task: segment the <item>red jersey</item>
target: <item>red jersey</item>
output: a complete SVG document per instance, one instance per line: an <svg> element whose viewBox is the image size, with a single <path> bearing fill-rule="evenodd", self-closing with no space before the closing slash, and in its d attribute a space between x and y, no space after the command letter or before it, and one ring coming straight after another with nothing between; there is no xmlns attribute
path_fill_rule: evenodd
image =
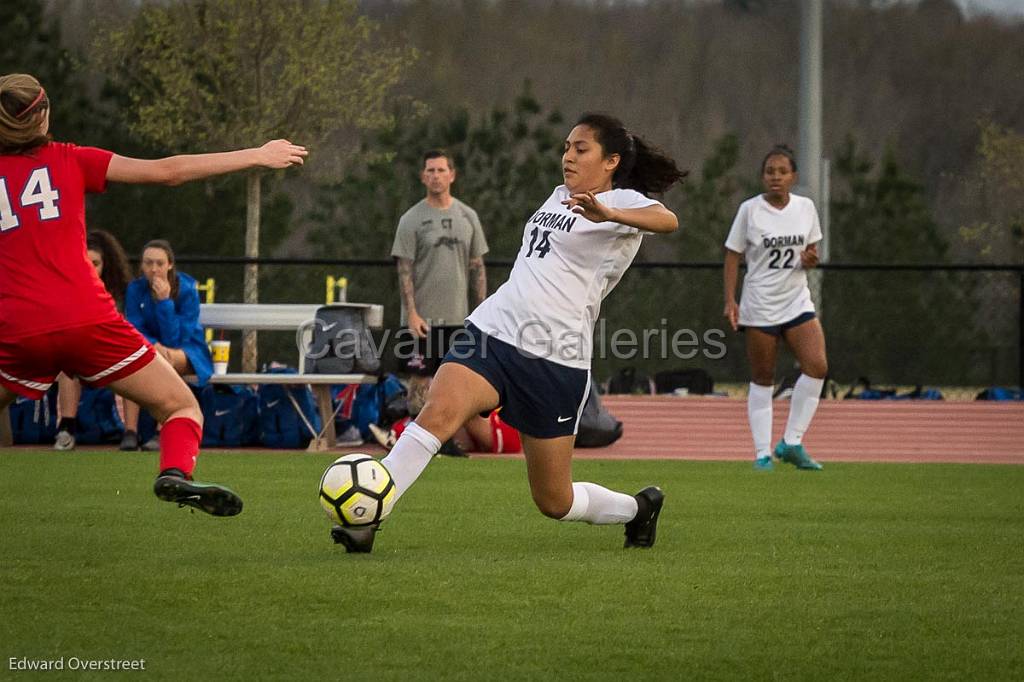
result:
<svg viewBox="0 0 1024 682"><path fill-rule="evenodd" d="M27 154L0 156L0 338L12 339L113 320L120 317L110 296L88 258L86 244L85 193L105 191L107 169L113 154L106 150L63 143L49 143Z"/></svg>

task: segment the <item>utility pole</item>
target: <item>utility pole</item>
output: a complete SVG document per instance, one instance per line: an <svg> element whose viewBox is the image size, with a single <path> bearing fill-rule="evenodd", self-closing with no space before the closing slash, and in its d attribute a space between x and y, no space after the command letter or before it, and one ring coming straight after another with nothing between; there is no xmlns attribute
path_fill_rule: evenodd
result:
<svg viewBox="0 0 1024 682"><path fill-rule="evenodd" d="M799 115L798 125L799 137L797 159L800 182L798 192L811 198L818 209L823 238L818 250L821 263L829 260L830 246L828 203L829 190L824 184L828 175L822 153L822 23L824 0L801 0L800 56ZM822 272L813 270L808 282L820 316L822 310Z"/></svg>

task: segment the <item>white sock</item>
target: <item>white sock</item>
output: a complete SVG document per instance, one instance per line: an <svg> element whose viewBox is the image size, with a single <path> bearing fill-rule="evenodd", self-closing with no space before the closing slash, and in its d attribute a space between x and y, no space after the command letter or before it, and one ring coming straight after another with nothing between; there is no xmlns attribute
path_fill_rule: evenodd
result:
<svg viewBox="0 0 1024 682"><path fill-rule="evenodd" d="M748 395L748 418L755 449L755 458L771 456L772 409L772 402L773 386L766 386L750 383Z"/></svg>
<svg viewBox="0 0 1024 682"><path fill-rule="evenodd" d="M573 501L569 511L560 521L584 521L591 524L603 525L608 524L623 524L629 522L636 516L638 509L637 501L633 496L613 491L593 483L585 482L572 482Z"/></svg>
<svg viewBox="0 0 1024 682"><path fill-rule="evenodd" d="M784 435L785 442L789 445L798 445L802 443L802 438L809 426L818 406L824 380L813 378L801 373L794 387L791 397L790 411Z"/></svg>
<svg viewBox="0 0 1024 682"><path fill-rule="evenodd" d="M390 473L395 484L396 502L419 477L441 446L441 442L431 433L414 422L410 422L390 452L381 462Z"/></svg>

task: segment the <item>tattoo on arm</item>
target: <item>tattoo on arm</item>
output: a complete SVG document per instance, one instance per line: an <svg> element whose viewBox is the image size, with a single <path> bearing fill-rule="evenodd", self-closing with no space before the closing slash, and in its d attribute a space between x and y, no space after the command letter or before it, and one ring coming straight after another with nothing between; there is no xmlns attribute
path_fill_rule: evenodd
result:
<svg viewBox="0 0 1024 682"><path fill-rule="evenodd" d="M469 279L470 283L476 303L479 304L483 302L487 295L486 269L482 258L478 257L469 260Z"/></svg>
<svg viewBox="0 0 1024 682"><path fill-rule="evenodd" d="M413 261L409 259L398 258L397 261L400 295L407 312L416 312L413 277Z"/></svg>

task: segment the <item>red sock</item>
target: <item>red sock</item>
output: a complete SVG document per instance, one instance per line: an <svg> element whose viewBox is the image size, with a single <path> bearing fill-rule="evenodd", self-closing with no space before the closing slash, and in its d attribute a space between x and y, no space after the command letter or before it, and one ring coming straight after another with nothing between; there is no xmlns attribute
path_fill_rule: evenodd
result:
<svg viewBox="0 0 1024 682"><path fill-rule="evenodd" d="M185 417L177 417L165 422L160 431L160 472L172 467L181 470L186 476L190 476L195 467L202 435L202 428L195 420Z"/></svg>

